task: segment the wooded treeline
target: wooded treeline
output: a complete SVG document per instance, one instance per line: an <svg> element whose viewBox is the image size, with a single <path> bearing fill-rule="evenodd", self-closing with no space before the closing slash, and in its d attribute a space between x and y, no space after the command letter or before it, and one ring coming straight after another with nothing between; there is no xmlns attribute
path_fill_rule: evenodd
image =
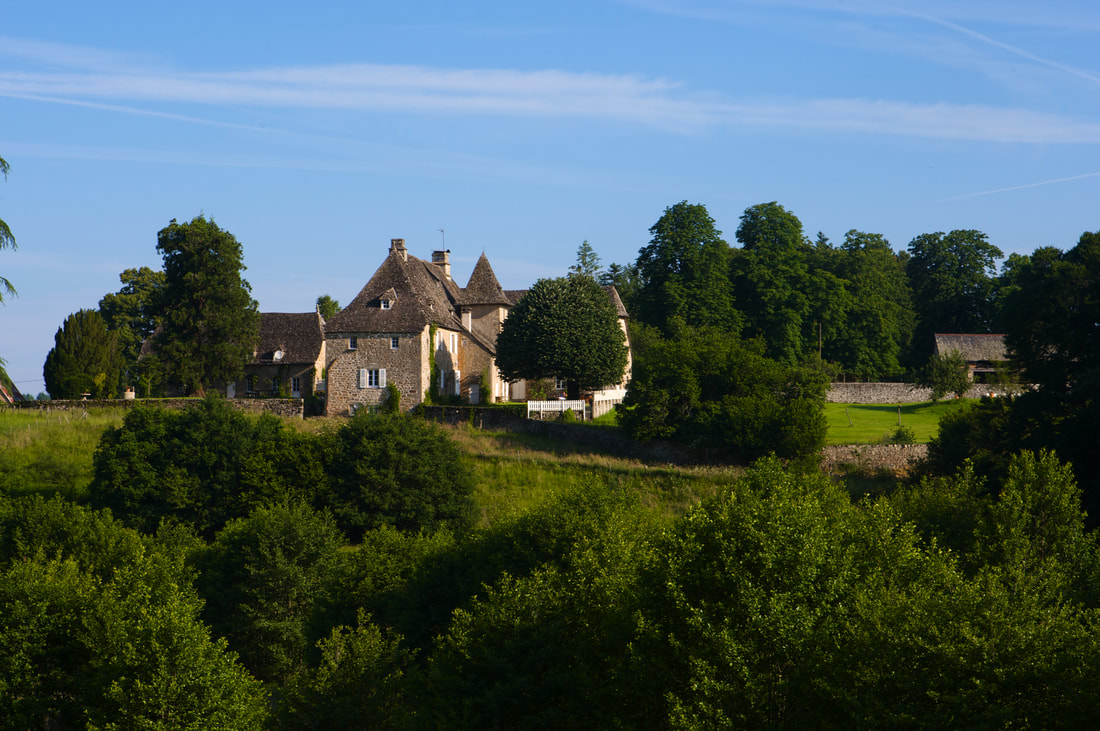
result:
<svg viewBox="0 0 1100 731"><path fill-rule="evenodd" d="M727 242L704 206L683 201L669 207L650 230L652 238L632 264L611 264L597 273L602 283L616 285L633 320L670 335L685 326L717 328L746 339L762 338L767 357L789 364L813 364L837 380L894 380L909 377L925 366L932 353L934 332L975 333L1003 332L1008 323L1002 307L1005 290L1011 287L1014 258L998 273L1002 251L978 230L963 230L920 234L900 253L882 235L850 229L838 245L819 232L812 240L795 214L774 201L746 208L735 233L736 246Z"/></svg>

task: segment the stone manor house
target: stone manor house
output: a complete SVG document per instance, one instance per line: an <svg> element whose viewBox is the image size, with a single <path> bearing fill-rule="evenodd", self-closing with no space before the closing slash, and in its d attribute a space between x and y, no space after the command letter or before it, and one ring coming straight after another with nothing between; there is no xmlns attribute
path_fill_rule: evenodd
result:
<svg viewBox="0 0 1100 731"><path fill-rule="evenodd" d="M495 361L496 338L510 310L526 291L503 290L483 252L464 288L453 281L448 251L433 251L430 262L409 255L403 239L392 239L386 258L352 302L326 322L318 313L262 313L260 340L253 360L246 368L244 378L225 389L228 397L267 395L305 396L313 392L326 392L326 415L349 415L361 408L378 407L387 397L389 385L397 386L403 410L423 402L433 385L440 396L456 396L469 404L526 399L528 384L503 380ZM630 373L630 356L622 383L610 385L597 395L614 398L623 396ZM626 334L627 312L613 286L607 292L618 312L620 326Z"/></svg>

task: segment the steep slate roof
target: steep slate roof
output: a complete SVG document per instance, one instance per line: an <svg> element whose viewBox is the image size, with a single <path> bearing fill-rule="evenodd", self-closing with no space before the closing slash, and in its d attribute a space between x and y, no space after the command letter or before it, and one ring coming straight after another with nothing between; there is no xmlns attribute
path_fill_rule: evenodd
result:
<svg viewBox="0 0 1100 731"><path fill-rule="evenodd" d="M285 363L304 364L313 363L317 360L324 338L324 321L318 312L310 313L260 313L260 334L252 364L270 364ZM276 351L282 351L283 357L277 361L274 356Z"/></svg>
<svg viewBox="0 0 1100 731"><path fill-rule="evenodd" d="M1008 360L1003 334L944 334L936 333L935 337L936 353L942 355L946 355L954 351L958 351L967 362L995 362Z"/></svg>
<svg viewBox="0 0 1100 731"><path fill-rule="evenodd" d="M463 291L460 305L498 305L511 306L515 303L506 295L495 275L484 252L483 252L477 262L466 287Z"/></svg>
<svg viewBox="0 0 1100 731"><path fill-rule="evenodd" d="M351 303L326 323L325 330L330 333L356 332L405 333L419 332L431 322L453 329L461 329L455 306L462 292L451 280L445 277L440 267L410 255L406 257L400 252L391 250L376 272ZM383 295L392 300L392 308L383 310L380 303Z"/></svg>

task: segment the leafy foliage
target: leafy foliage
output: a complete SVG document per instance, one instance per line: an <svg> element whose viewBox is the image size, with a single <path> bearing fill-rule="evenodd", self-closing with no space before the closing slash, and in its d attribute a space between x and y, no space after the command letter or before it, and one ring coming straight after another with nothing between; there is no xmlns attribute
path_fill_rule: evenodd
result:
<svg viewBox="0 0 1100 731"><path fill-rule="evenodd" d="M0 498L0 521L8 538L0 558L0 649L6 660L0 664L0 714L13 728L50 727L225 729L260 728L267 714L265 693L197 618L200 605L178 554L166 552L101 513L94 513L57 499L26 498L11 501Z"/></svg>
<svg viewBox="0 0 1100 731"><path fill-rule="evenodd" d="M246 363L251 359L259 334L259 313L248 282L240 276L243 269L242 248L234 236L201 215L184 224L173 222L158 233L157 251L163 255L165 280L159 312L161 329L156 339L158 355L168 377L186 391L202 395L207 386L234 380L240 376Z"/></svg>
<svg viewBox="0 0 1100 731"><path fill-rule="evenodd" d="M412 418L360 413L335 432L326 448L325 468L327 479L318 493L316 505L331 511L341 529L349 536L359 537L364 531L388 523L403 530L434 530L442 526L465 527L471 519L472 478L459 450L437 425Z"/></svg>
<svg viewBox="0 0 1100 731"><path fill-rule="evenodd" d="M637 337L632 383L620 422L629 435L644 441L657 438L670 439L729 458L750 461L771 453L787 459L812 459L820 452L826 434L823 408L826 383L821 373L782 364L766 358L760 341L742 341L730 334L711 329L687 331L675 339Z"/></svg>
<svg viewBox="0 0 1100 731"><path fill-rule="evenodd" d="M105 432L96 453L91 498L96 507L108 507L129 525L150 533L162 519L169 518L183 522L209 538L232 519L246 517L255 507L286 498L309 499L312 483L320 474L315 452L307 442L308 436L293 435L278 418L266 415L255 420L245 416L219 397L211 396L181 412L137 405L126 416L121 427Z"/></svg>
<svg viewBox="0 0 1100 731"><path fill-rule="evenodd" d="M806 351L804 332L808 334L812 305L810 295L816 283L822 291L821 302L836 301L837 297L824 296L824 290L830 288L827 273L812 281L801 223L796 216L776 202L749 207L743 214L736 235L742 247L733 261L731 274L738 307L746 316L746 333L751 337L761 337L766 344L768 357L792 364L801 362Z"/></svg>
<svg viewBox="0 0 1100 731"><path fill-rule="evenodd" d="M669 336L680 324L696 327L712 326L727 329L738 329L739 317L734 308L729 285L729 247L704 206L683 201L665 209L664 215L649 229L653 239L640 250L636 263L638 288L631 300L631 315L637 321L657 328Z"/></svg>
<svg viewBox="0 0 1100 731"><path fill-rule="evenodd" d="M986 235L977 230L954 230L949 233L938 232L916 236L907 247L910 254L906 267L917 317L914 346L917 352L926 353L931 348L934 332L973 333L989 333L996 317L995 292L996 260L1004 256L999 248L989 243Z"/></svg>
<svg viewBox="0 0 1100 731"><path fill-rule="evenodd" d="M917 380L918 385L930 388L932 401L937 402L945 396L951 394L958 398L964 397L972 385L969 375L967 362L957 350L946 354L934 354L930 359L924 370L920 374Z"/></svg>
<svg viewBox="0 0 1100 731"><path fill-rule="evenodd" d="M508 380L533 380L556 377L568 380L570 398L578 398L581 391L597 390L622 380L627 360L625 336L618 323L618 314L607 293L589 276L574 274L564 278L538 280L510 312L497 339L497 367Z"/></svg>
<svg viewBox="0 0 1100 731"><path fill-rule="evenodd" d="M283 701L279 727L289 729L339 728L344 729L389 729L404 710L404 676L415 655L401 646L401 636L388 634L370 621L370 616L360 611L355 627L340 626L333 629L330 636L319 642L321 657L318 665L291 685Z"/></svg>
<svg viewBox="0 0 1100 731"><path fill-rule="evenodd" d="M139 363L142 344L154 334L158 323L157 312L165 281L164 273L145 267L127 269L119 275L123 286L118 292L105 295L99 302L99 310L109 330L116 333L124 363L124 380L127 385L144 384L139 392L142 396L149 391L149 383L153 376L147 364Z"/></svg>
<svg viewBox="0 0 1100 731"><path fill-rule="evenodd" d="M326 293L318 297L316 301L316 305L322 317L328 320L335 316L341 310L339 302Z"/></svg>
<svg viewBox="0 0 1100 731"><path fill-rule="evenodd" d="M197 552L191 560L200 571L197 586L206 603L203 616L215 631L226 639L252 673L259 679L284 681L303 671L308 647L306 639L308 620L318 593L336 567L344 538L328 516L316 513L302 503L258 508L247 517L230 522L218 534L209 548Z"/></svg>
<svg viewBox="0 0 1100 731"><path fill-rule="evenodd" d="M53 399L79 399L85 392L95 398L111 398L117 396L123 364L123 357L116 334L109 331L102 317L97 311L84 309L70 315L54 335L55 345L48 354L43 369L45 385Z"/></svg>

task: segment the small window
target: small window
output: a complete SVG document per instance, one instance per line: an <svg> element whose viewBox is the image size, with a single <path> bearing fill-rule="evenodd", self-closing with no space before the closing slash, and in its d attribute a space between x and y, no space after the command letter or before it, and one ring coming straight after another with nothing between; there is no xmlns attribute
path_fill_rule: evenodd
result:
<svg viewBox="0 0 1100 731"><path fill-rule="evenodd" d="M291 382L291 388L292 392L296 393L300 393L300 377L292 377Z"/></svg>
<svg viewBox="0 0 1100 731"><path fill-rule="evenodd" d="M358 337L354 336L349 337L349 341L348 350L357 350L357 338Z"/></svg>
<svg viewBox="0 0 1100 731"><path fill-rule="evenodd" d="M386 369L359 369L358 374L358 386L360 389L367 388L386 388Z"/></svg>
<svg viewBox="0 0 1100 731"><path fill-rule="evenodd" d="M381 299L380 302L380 306L382 310L389 310L391 307L391 301L387 299Z"/></svg>
<svg viewBox="0 0 1100 731"><path fill-rule="evenodd" d="M390 341L390 345L391 349L399 349L399 336L391 336Z"/></svg>

